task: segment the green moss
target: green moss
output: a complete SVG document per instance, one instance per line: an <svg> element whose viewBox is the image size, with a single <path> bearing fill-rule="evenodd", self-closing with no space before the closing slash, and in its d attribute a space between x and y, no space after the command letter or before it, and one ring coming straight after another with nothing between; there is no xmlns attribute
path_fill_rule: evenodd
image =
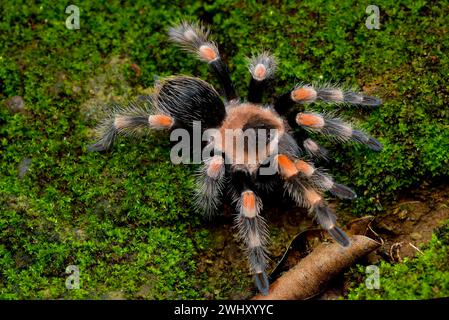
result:
<svg viewBox="0 0 449 320"><path fill-rule="evenodd" d="M85 147L92 141L91 129L96 123L98 106L111 100L124 101L152 85L155 75L192 74L216 84L205 66L167 43L166 26L182 17L200 18L211 24L223 56L228 62L238 89L242 93L247 89L248 75L245 57L255 50L271 48L279 59L279 70L272 93L280 93L299 81L337 80L366 89L383 97L386 104L370 113L356 108L341 108L341 114L358 118L360 125L382 141L386 147L382 153L372 153L363 148L329 146L335 158L327 165L341 181L353 185L361 196L352 208L358 213L380 210L398 191L429 179L447 174L449 161L448 95L446 77L449 72L446 3L381 1L377 3L381 11L381 30L366 30L365 3L314 1L259 4L252 0L244 5L238 1L193 2L178 6L159 1L138 0L124 5L121 1L80 1L81 30L68 30L65 26L65 2L48 1L32 4L27 1L1 1L0 34L0 194L0 298L98 298L112 296L158 298L201 298L214 289L203 275L197 273L197 259L205 251L212 236L190 205L193 167L176 167L169 162L169 146L165 136L152 135L135 142L128 139L121 139L108 154L88 154ZM81 290L65 290L65 268L72 264L81 267ZM15 95L24 97L26 112L12 115L4 106L5 100ZM26 158L31 159L31 166L23 179L18 176L18 166ZM226 293L232 285L224 276L215 284ZM137 77L132 64L137 64L143 73ZM317 110L330 108L318 104Z"/></svg>
<svg viewBox="0 0 449 320"><path fill-rule="evenodd" d="M352 276L355 281L353 286L349 290L347 299L388 299L392 300L403 299L426 299L449 296L449 267L447 263L449 259L449 223L445 227L441 227L433 237L431 241L426 248L413 259L408 259L403 262L395 264L390 264L382 261L379 266L380 285L379 289L368 289L363 280L366 277L365 272L365 267L359 266Z"/></svg>

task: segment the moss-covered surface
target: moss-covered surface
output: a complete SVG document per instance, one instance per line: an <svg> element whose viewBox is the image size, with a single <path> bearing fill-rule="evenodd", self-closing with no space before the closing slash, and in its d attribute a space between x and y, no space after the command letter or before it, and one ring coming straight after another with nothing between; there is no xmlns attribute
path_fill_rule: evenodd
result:
<svg viewBox="0 0 449 320"><path fill-rule="evenodd" d="M404 262L396 264L390 264L383 261L378 265L379 275L379 289L368 288L365 282L367 275L365 272L365 267L360 267L355 271L350 273L353 280L353 284L350 288L346 298L353 299L388 299L392 300L407 299L428 299L449 296L449 223L446 226L439 228L428 245L413 259L406 259Z"/></svg>
<svg viewBox="0 0 449 320"><path fill-rule="evenodd" d="M448 4L444 1L376 1L381 11L381 30L368 30L365 26L367 2L338 1L274 2L264 5L251 1L243 5L240 1L193 2L174 5L169 2L141 0L124 4L120 1L80 1L81 29L71 30L65 28L67 2L43 1L36 5L25 1L1 1L0 34L0 298L227 298L238 288L247 288L251 280L246 270L237 267L210 282L209 272L198 272L199 261L216 242L215 234L190 205L193 167L171 165L168 140L164 135L150 135L136 142L122 138L108 154L88 154L85 146L92 141L92 130L99 116L99 106L111 101L122 102L137 95L153 84L154 75L193 74L216 84L204 65L169 45L166 34L167 25L182 17L199 18L210 24L240 92L247 90L248 74L244 57L257 50L270 48L279 57L279 68L274 91L280 93L299 80L305 82L331 80L358 87L383 98L383 106L370 112L357 108L343 108L341 114L357 117L361 126L380 139L386 148L379 155L360 147L327 145L336 157L328 165L341 181L354 187L361 196L350 206L356 214L378 211L401 190L447 173L449 162L449 94L447 83L449 68ZM65 290L65 267L74 264L81 270L81 290ZM6 107L8 99L17 95L23 97L26 109L14 114Z"/></svg>

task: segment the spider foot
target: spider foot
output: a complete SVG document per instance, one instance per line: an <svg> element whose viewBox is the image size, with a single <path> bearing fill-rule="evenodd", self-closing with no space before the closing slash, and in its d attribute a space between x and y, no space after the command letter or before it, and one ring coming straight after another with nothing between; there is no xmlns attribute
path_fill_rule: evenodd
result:
<svg viewBox="0 0 449 320"><path fill-rule="evenodd" d="M269 282L267 274L263 271L264 272L256 273L255 276L255 282L258 289L262 295L268 295L269 291Z"/></svg>

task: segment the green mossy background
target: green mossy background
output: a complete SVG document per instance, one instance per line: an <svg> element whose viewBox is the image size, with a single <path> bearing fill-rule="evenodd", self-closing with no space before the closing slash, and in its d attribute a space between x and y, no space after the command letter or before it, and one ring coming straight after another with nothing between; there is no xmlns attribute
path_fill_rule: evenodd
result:
<svg viewBox="0 0 449 320"><path fill-rule="evenodd" d="M348 291L347 299L374 300L386 299L391 300L407 300L422 299L447 298L449 294L449 267L448 263L449 241L449 224L437 229L429 244L425 246L425 249L412 259L406 259L402 262L393 265L382 261L378 264L379 287L377 289L369 288L366 284L367 274L364 266L359 266L357 270L353 270L349 274L353 282Z"/></svg>
<svg viewBox="0 0 449 320"><path fill-rule="evenodd" d="M365 27L367 0L355 4L351 1L270 1L266 3L231 1L181 2L140 0L127 3L120 1L79 1L81 29L67 30L65 8L72 3L63 1L1 1L0 25L0 298L135 298L174 299L227 298L234 283L225 278L251 280L246 270L237 270L212 285L206 274L197 272L198 258L213 241L207 225L190 205L194 167L171 165L168 138L157 133L136 141L121 139L108 153L86 153L102 105L110 101L123 102L145 92L154 83L154 78L175 74L192 74L217 85L204 65L169 44L166 34L167 26L181 18L199 18L210 25L239 91L244 93L249 79L245 57L263 49L270 49L280 60L273 93L281 93L297 82L334 81L359 88L383 99L384 103L379 109L339 108L339 114L356 118L359 125L378 138L385 146L380 154L355 145L336 146L325 143L335 156L329 165L340 181L352 186L361 197L346 206L359 215L379 212L403 191L428 181L447 178L449 170L449 56L449 1L375 1L381 12L380 30L369 30ZM64 283L66 266L74 264L81 269L81 290L67 290ZM17 95L24 98L26 112L12 114L5 105L6 100ZM31 165L23 177L19 176L19 167L24 159L31 159ZM315 110L336 108L317 104ZM386 292L378 298L395 296ZM356 292L348 297L365 297Z"/></svg>

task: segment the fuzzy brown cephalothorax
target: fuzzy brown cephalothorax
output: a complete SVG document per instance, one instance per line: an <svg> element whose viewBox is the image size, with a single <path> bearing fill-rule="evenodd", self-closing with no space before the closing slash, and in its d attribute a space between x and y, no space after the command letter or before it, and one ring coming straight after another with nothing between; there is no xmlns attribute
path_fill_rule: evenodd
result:
<svg viewBox="0 0 449 320"><path fill-rule="evenodd" d="M267 158L272 154L272 150L280 137L281 138L285 131L284 121L277 114L273 109L252 103L244 103L240 104L232 104L226 108L227 114L222 124L219 129L219 136L215 138L214 142L216 148L224 152L230 159L233 165L245 165L251 173ZM239 141L244 143L239 150Z"/></svg>

